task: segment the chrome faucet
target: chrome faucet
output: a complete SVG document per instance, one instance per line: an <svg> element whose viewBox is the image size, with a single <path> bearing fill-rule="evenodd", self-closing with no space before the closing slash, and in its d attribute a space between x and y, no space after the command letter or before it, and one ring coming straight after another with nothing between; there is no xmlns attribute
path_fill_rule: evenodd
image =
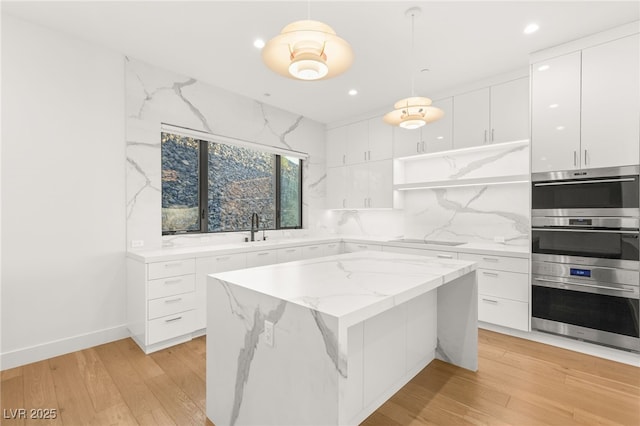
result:
<svg viewBox="0 0 640 426"><path fill-rule="evenodd" d="M259 217L257 213L253 213L251 217L251 236L250 241L255 241L255 233L258 232L259 224Z"/></svg>

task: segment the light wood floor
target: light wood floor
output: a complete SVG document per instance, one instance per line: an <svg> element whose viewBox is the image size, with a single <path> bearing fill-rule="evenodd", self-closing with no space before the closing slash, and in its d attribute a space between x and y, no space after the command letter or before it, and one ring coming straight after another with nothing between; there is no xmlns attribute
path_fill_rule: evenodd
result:
<svg viewBox="0 0 640 426"><path fill-rule="evenodd" d="M479 336L479 371L475 373L438 361L433 362L363 423L368 426L385 425L529 425L610 424L640 425L640 368L634 367L480 329ZM210 425L205 416L205 337L146 356L130 338L2 372L1 403L2 425L105 425L109 424L188 425ZM57 409L58 417L54 421L32 420L8 420L10 409L33 408Z"/></svg>

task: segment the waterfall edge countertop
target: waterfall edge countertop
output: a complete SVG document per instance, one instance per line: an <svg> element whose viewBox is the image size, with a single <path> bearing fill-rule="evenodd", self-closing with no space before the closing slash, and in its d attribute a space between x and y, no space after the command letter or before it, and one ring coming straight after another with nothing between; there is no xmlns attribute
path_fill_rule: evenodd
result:
<svg viewBox="0 0 640 426"><path fill-rule="evenodd" d="M362 251L214 274L207 279L206 403L207 417L216 425L358 425L435 358L473 371L477 371L477 286L475 262L380 251Z"/></svg>
<svg viewBox="0 0 640 426"><path fill-rule="evenodd" d="M209 275L213 278L308 308L339 319L341 326L347 327L407 301L475 270L477 263L469 261L432 258L409 254L371 251L358 252L225 272Z"/></svg>

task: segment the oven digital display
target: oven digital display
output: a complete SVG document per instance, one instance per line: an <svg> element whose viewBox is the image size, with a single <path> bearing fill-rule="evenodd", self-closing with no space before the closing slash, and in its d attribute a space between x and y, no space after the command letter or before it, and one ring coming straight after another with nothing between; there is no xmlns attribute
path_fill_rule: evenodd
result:
<svg viewBox="0 0 640 426"><path fill-rule="evenodd" d="M572 276L585 277L591 277L591 270L587 269L584 269L570 268L570 275Z"/></svg>
<svg viewBox="0 0 640 426"><path fill-rule="evenodd" d="M569 219L569 225L574 226L591 226L592 224L592 219L585 219L580 218L576 219Z"/></svg>

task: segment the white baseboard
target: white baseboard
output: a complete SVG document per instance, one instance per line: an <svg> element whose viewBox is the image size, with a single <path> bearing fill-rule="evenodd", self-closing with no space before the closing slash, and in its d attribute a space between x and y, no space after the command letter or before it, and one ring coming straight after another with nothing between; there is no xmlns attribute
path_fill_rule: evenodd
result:
<svg viewBox="0 0 640 426"><path fill-rule="evenodd" d="M517 330L479 321L478 324L479 328L487 329L488 330L550 345L577 352L635 366L640 368L640 354L591 343L571 338L533 330L529 332Z"/></svg>
<svg viewBox="0 0 640 426"><path fill-rule="evenodd" d="M1 370L5 370L54 357L81 350L129 337L129 332L125 324L114 327L95 331L62 339L57 340L0 354L0 366Z"/></svg>

